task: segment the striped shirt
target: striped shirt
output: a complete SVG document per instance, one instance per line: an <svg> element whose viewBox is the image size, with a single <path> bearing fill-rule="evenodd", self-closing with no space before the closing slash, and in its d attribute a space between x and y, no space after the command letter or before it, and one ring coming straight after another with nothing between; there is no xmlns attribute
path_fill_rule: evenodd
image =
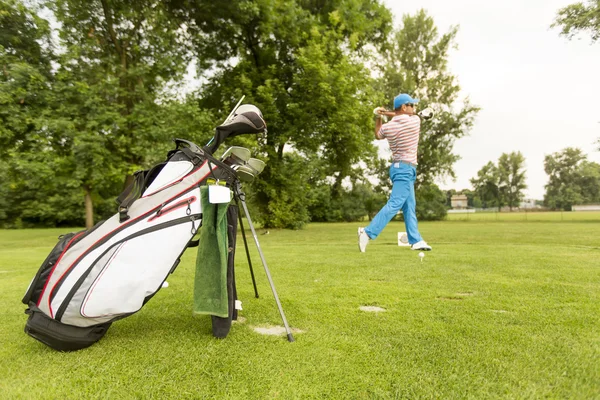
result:
<svg viewBox="0 0 600 400"><path fill-rule="evenodd" d="M396 162L402 161L417 164L417 154L420 132L420 119L417 115L411 116L404 114L393 116L392 120L382 125L377 134L377 139L387 139L393 155L393 161Z"/></svg>

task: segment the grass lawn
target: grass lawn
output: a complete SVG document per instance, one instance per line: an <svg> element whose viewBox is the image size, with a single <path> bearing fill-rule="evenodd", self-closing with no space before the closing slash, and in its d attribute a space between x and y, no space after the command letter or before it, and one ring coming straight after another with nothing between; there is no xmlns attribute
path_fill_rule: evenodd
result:
<svg viewBox="0 0 600 400"><path fill-rule="evenodd" d="M241 239L238 243L237 264L238 295L243 302L243 322L235 324L226 340L213 339L209 317L192 316L192 307L195 249L188 251L169 283L139 313L113 324L106 336L92 347L73 353L56 352L22 333L26 318L20 301L30 281L64 229L0 231L0 306L3 318L0 327L0 397L8 399L58 399L209 398L224 399L307 398L356 399L387 398L465 399L519 398L600 399L600 214L587 214L586 218L571 220L540 218L536 220L468 220L420 223L421 233L434 248L420 263L417 253L397 246L396 232L405 230L402 223L393 221L376 241L370 243L365 254L357 252L356 224L312 224L302 231L273 231L259 238L290 326L297 330L295 343L288 343L284 336L262 336L252 329L282 324L255 247L250 246L261 298L255 299ZM372 314L359 310L360 305L380 306L388 311Z"/></svg>

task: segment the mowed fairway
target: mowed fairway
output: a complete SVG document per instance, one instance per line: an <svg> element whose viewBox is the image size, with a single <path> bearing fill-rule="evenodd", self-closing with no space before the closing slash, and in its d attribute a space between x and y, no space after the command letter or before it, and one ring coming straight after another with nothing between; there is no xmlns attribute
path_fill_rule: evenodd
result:
<svg viewBox="0 0 600 400"><path fill-rule="evenodd" d="M290 326L297 330L295 343L288 343L284 336L263 336L252 329L282 324L254 244L250 242L260 298L255 298L241 239L237 247L237 285L244 321L233 325L230 335L222 341L212 338L209 317L192 316L195 248L188 251L169 282L139 313L113 324L105 337L92 347L73 353L58 353L22 333L26 317L21 299L30 281L64 229L0 231L0 306L3 314L0 329L0 394L6 399L113 399L148 398L323 399L419 398L436 399L545 398L600 399L600 214L589 214L584 218L566 221L540 217L533 221L470 220L420 223L423 236L434 248L420 263L417 253L397 246L397 232L405 230L402 223L393 221L362 255L356 245L356 224L312 224L299 231L274 231L258 236ZM372 314L359 310L359 306L379 306L387 311Z"/></svg>

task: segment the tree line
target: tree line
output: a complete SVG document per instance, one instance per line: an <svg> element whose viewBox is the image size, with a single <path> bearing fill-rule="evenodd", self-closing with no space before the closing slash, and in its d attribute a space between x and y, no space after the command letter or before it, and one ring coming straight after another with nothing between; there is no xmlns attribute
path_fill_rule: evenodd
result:
<svg viewBox="0 0 600 400"><path fill-rule="evenodd" d="M24 1L0 0L0 224L6 227L90 225L115 213L114 199L132 179L133 173L163 160L175 136L204 145L240 97L262 109L269 131L260 137L239 137L227 144L249 147L254 155L268 163L261 176L246 189L258 219L266 227L298 228L308 221L353 221L372 214L386 201L387 183L377 181L383 167L373 144L373 107L388 104L398 92L410 92L438 111L436 120L423 127L419 156L418 195L422 205L444 194L431 183L438 176L453 176L453 141L467 134L479 108L459 99L458 81L447 69L448 50L454 45L458 27L439 33L432 18L423 10L405 17L394 27L391 12L378 0L237 0L222 2L199 0L93 0L85 2L73 0ZM195 90L189 90L187 75L192 67L201 85ZM424 207L419 212L431 216Z"/></svg>
<svg viewBox="0 0 600 400"><path fill-rule="evenodd" d="M583 204L600 203L600 164L588 161L586 156L580 148L566 148L558 152L545 156L544 169L549 178L548 182L545 186L546 191L543 201L543 205L553 210L565 210L570 211L573 205ZM476 177L470 179L474 190L463 190L462 193L467 195L470 207L479 208L487 208L508 206L511 210L518 206L523 197L522 191L526 188L525 182L524 157L519 151L508 154L502 154L496 164L490 161L479 170ZM561 28L560 34L570 39L579 34L589 34L593 44L600 39L600 2L596 0L589 0L585 2L578 2L559 9L552 27ZM450 197L457 192L452 190L447 192L447 204L450 205ZM597 142L600 151L600 138Z"/></svg>
<svg viewBox="0 0 600 400"><path fill-rule="evenodd" d="M582 150L575 148L566 148L560 151L545 156L544 163L544 169L548 177L548 182L545 186L546 191L543 199L538 203L549 209L570 211L574 205L587 204L600 204L600 164L589 161ZM451 207L451 196L460 193L467 196L469 208L496 208L508 207L511 211L519 206L524 197L523 191L527 188L526 181L525 158L520 152L502 153L496 164L491 161L484 165L470 181L473 189L466 189L459 192L452 190L446 191L447 200L446 205Z"/></svg>
<svg viewBox="0 0 600 400"><path fill-rule="evenodd" d="M437 118L423 125L418 155L417 212L420 220L444 217L446 195L432 182L441 177L454 177L453 164L459 157L453 151L455 140L467 134L479 109L466 99L460 99L457 78L448 71L448 50L456 46L457 26L441 34L425 10L404 17L394 26L390 10L379 0L233 0L225 2L202 0L89 0L0 0L0 227L90 225L115 213L115 199L136 172L163 160L176 136L204 145L241 95L262 110L268 125L268 134L257 137L237 137L228 144L245 146L268 164L261 176L246 190L257 219L266 227L298 228L309 221L352 221L374 214L385 201L389 189L386 160L379 160L373 142L372 108L391 104L391 99L400 92L410 92L437 111ZM559 14L556 22L568 36L579 30L598 29L581 21L594 12L592 1L589 7ZM200 87L190 91L186 77L192 67Z"/></svg>

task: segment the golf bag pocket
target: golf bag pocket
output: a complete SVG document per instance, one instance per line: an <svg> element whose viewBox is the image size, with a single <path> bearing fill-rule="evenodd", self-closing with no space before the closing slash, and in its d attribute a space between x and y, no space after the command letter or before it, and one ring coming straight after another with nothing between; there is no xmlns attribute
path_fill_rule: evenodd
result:
<svg viewBox="0 0 600 400"><path fill-rule="evenodd" d="M137 232L132 232L127 236L115 238L97 250L93 260L65 296L54 317L64 323L79 326L90 326L105 323L137 312L161 287L168 274L172 272L200 224L200 211L199 190L196 189L181 200L163 208L161 213L150 215Z"/></svg>
<svg viewBox="0 0 600 400"><path fill-rule="evenodd" d="M63 235L61 235L58 242L45 260L32 280L22 300L23 303L27 305L30 301L37 302L38 299L43 289L43 285L37 284L40 282L45 282L50 274L53 267L60 259L64 252L78 240L85 231L78 232L70 233Z"/></svg>
<svg viewBox="0 0 600 400"><path fill-rule="evenodd" d="M176 225L129 239L115 244L95 264L70 303L73 307L67 308L63 317L63 321L68 322L71 312L77 319L79 314L87 319L96 321L109 320L121 315L131 314L142 308L146 298L154 294L160 287L172 269L185 247L164 248L159 252L146 252L146 245L150 248L159 248L165 243L172 241L185 244L190 237L191 225L188 219L187 223ZM80 310L76 309L80 303Z"/></svg>

